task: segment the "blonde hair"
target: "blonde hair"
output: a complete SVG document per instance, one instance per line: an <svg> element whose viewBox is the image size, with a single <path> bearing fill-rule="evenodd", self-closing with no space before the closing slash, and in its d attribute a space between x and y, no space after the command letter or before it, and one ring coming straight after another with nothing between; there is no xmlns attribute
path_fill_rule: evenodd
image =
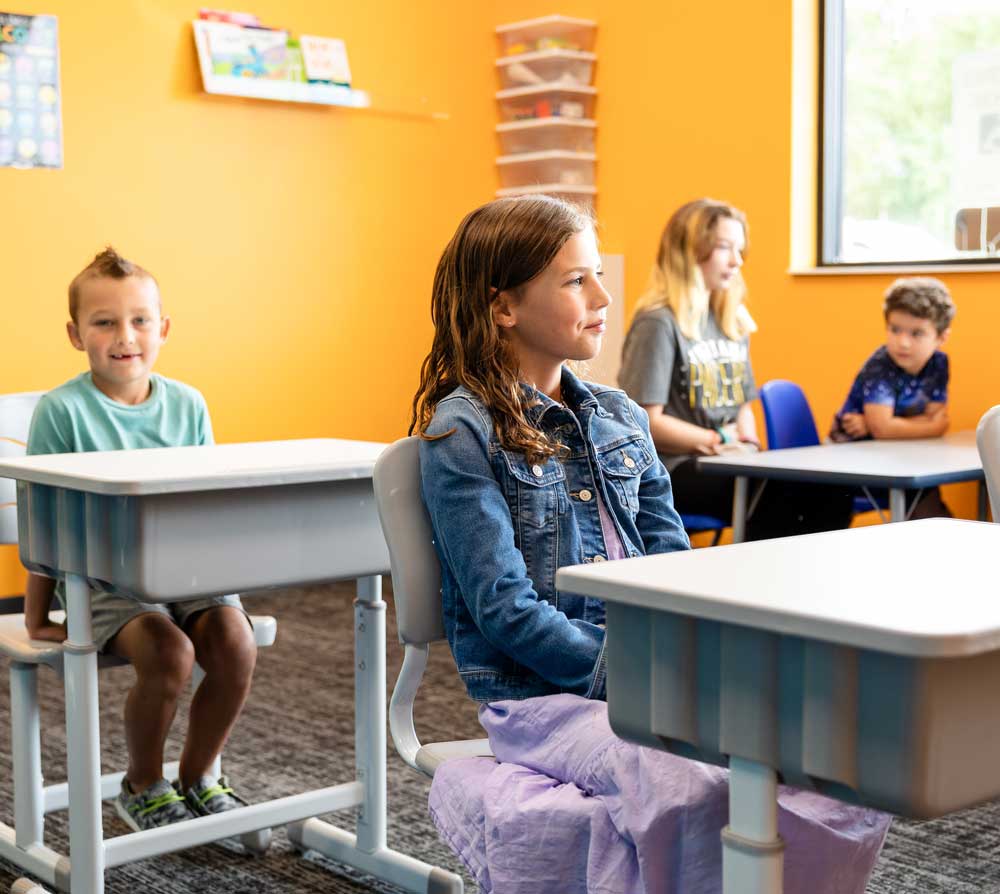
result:
<svg viewBox="0 0 1000 894"><path fill-rule="evenodd" d="M502 446L525 455L533 463L564 453L565 448L532 425L525 414L529 398L518 379L518 363L509 341L493 318L493 305L501 292L516 291L544 271L571 237L594 225L589 215L567 202L542 195L496 199L465 216L439 260L433 283L431 313L435 331L432 348L422 364L419 387L414 397L409 432L433 439L425 434L440 400L460 384L482 400L491 413L496 433Z"/></svg>
<svg viewBox="0 0 1000 894"><path fill-rule="evenodd" d="M636 313L666 307L671 310L682 333L689 338L699 338L706 313L710 311L727 337L735 340L745 337L757 328L744 303L746 292L745 283L738 270L726 288L707 293L699 265L709 258L714 248L715 232L719 219L732 219L741 224L748 246L749 232L745 215L733 206L707 198L702 198L685 204L670 217L663 231L655 264L646 290L637 301Z"/></svg>

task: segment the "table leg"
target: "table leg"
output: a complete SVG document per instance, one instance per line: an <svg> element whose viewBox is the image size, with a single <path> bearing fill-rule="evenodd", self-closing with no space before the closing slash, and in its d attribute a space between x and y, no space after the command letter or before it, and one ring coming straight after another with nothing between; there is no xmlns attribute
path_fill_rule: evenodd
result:
<svg viewBox="0 0 1000 894"><path fill-rule="evenodd" d="M334 860L346 863L417 894L461 894L464 884L459 876L389 848L386 844L387 809L386 774L385 602L381 600L381 577L376 575L358 579L355 607L355 753L357 779L363 786L356 836L315 818L288 825L288 835L294 845L302 850L314 849Z"/></svg>
<svg viewBox="0 0 1000 894"><path fill-rule="evenodd" d="M987 521L988 517L989 501L988 489L985 480L978 482L977 491L977 519L981 521ZM1000 521L1000 519L993 519L994 522Z"/></svg>
<svg viewBox="0 0 1000 894"><path fill-rule="evenodd" d="M386 603L381 599L381 576L358 579L355 606L356 667L355 672L355 752L357 778L365 786L365 799L358 816L357 833L358 847L369 854L386 847L386 789L385 620Z"/></svg>
<svg viewBox="0 0 1000 894"><path fill-rule="evenodd" d="M890 522L896 522L905 521L907 513L906 500L906 490L899 488L891 488L889 493L890 495Z"/></svg>
<svg viewBox="0 0 1000 894"><path fill-rule="evenodd" d="M70 880L73 893L100 894L104 891L104 855L101 807L101 779L98 704L97 655L92 629L89 588L85 578L74 574L65 574L68 637L64 645L64 677L66 712L69 802Z"/></svg>
<svg viewBox="0 0 1000 894"><path fill-rule="evenodd" d="M739 543L745 541L748 486L748 478L744 476L736 476L734 480L734 489L732 523L732 543Z"/></svg>
<svg viewBox="0 0 1000 894"><path fill-rule="evenodd" d="M781 894L783 886L782 876L784 843L778 834L777 780L775 771L765 765L733 756L730 760L729 795L729 825L722 830L723 858L723 894Z"/></svg>

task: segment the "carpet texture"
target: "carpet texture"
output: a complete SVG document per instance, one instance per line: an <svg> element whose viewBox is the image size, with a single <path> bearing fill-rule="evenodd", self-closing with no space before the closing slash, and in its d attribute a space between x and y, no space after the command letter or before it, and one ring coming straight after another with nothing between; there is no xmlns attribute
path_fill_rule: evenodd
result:
<svg viewBox="0 0 1000 894"><path fill-rule="evenodd" d="M245 596L250 612L278 617L278 643L261 651L251 698L224 757L224 767L241 794L256 802L353 779L353 583ZM268 855L255 859L215 844L111 869L106 875L108 894L178 894L195 891L216 894L353 894L397 890L314 854L301 858L278 829ZM1000 893L1000 804L991 804L928 823L896 820L868 890L869 894L969 894ZM429 781L403 764L389 744L389 845L403 852L464 875L469 893L476 889L437 836L426 811ZM474 706L466 697L444 644L431 651L430 665L417 702L417 728L422 741L482 736ZM117 668L100 673L103 770L122 769L126 760L121 718L124 700L132 679L131 668ZM61 680L44 668L40 673L44 773L50 782L65 779L65 742ZM0 756L7 769L0 777L0 820L12 823L9 726L0 722ZM388 684L392 688L403 653L395 638L390 587L385 586L388 615ZM46 840L57 849L66 852L66 813L46 817ZM168 757L178 756L186 721L187 700L181 705L168 748ZM124 834L128 830L107 805L104 812L105 836ZM0 859L0 891L6 891L20 872ZM353 832L352 812L346 810L328 819ZM0 717L8 716L9 696L6 684L0 686Z"/></svg>

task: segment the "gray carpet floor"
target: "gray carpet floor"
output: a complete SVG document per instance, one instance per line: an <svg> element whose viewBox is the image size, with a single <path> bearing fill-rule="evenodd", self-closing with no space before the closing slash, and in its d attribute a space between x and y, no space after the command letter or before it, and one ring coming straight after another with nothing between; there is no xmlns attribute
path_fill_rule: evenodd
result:
<svg viewBox="0 0 1000 894"><path fill-rule="evenodd" d="M225 755L225 768L242 793L256 801L353 779L352 584L247 596L249 611L276 615L279 621L278 643L261 652L252 696ZM393 888L311 853L303 858L292 849L283 832L277 830L269 854L259 858L245 857L237 847L210 845L109 870L106 889L111 894L176 894L195 891L231 894L395 892ZM1000 892L1000 802L929 822L895 821L867 894ZM389 745L389 846L461 874L461 867L437 837L426 810L429 782L403 764ZM423 741L481 736L474 708L461 687L446 647L434 651L417 706L417 727ZM105 771L125 766L121 711L133 673L128 667L100 673L102 756ZM53 673L41 672L44 771L48 781L64 779L66 741L63 724L61 684ZM66 849L66 815L57 813L46 820L47 841L59 850ZM388 682L391 687L402 659L389 609ZM10 769L0 775L0 820L10 823L12 810ZM105 836L122 834L127 830L111 809L105 807ZM169 753L177 755L185 728L186 703L179 713ZM20 872L0 860L0 891L5 891ZM1 723L0 758L9 769L8 724ZM351 812L341 812L329 820L352 830ZM0 716L7 716L8 696L6 685L0 686ZM467 892L476 888L465 875Z"/></svg>

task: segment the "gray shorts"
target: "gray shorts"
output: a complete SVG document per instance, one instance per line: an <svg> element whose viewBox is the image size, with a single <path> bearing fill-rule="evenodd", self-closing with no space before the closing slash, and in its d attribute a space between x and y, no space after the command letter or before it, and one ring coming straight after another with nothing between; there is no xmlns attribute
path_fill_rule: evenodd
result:
<svg viewBox="0 0 1000 894"><path fill-rule="evenodd" d="M153 613L165 615L183 630L193 617L204 610L218 606L231 606L240 610L251 623L238 595L225 595L194 600L169 603L143 603L124 595L98 590L91 590L91 608L94 640L99 651L104 653L109 642L128 622L142 614Z"/></svg>

